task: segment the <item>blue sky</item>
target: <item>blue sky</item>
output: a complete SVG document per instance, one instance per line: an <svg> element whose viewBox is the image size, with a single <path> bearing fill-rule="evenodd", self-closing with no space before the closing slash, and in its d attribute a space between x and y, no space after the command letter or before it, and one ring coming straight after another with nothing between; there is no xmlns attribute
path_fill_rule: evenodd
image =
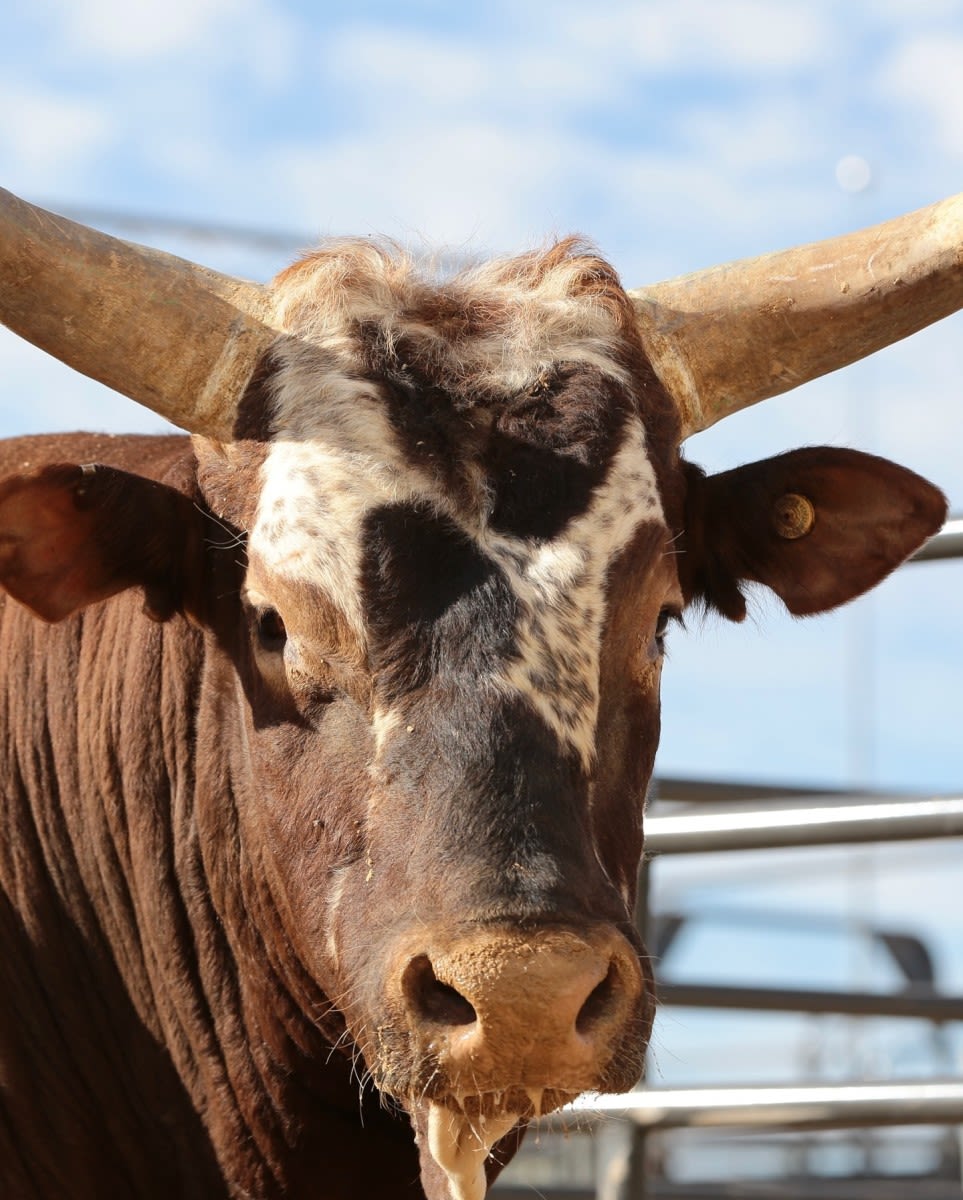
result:
<svg viewBox="0 0 963 1200"><path fill-rule="evenodd" d="M593 238L630 286L858 227L930 203L963 188L963 7L955 0L637 0L630 2L334 3L252 0L36 0L6 12L0 48L0 184L59 210L111 210L292 233L290 251L266 253L240 241L195 239L150 226L134 236L228 271L266 279L303 244L328 233L384 233L412 243L474 252L520 249L575 229ZM957 702L963 683L962 563L913 568L838 616L798 624L763 599L745 627L699 622L673 636L666 676L662 770L673 774L955 791L963 785ZM689 457L717 469L809 442L847 444L888 454L936 480L963 512L963 318L957 317L854 368L738 416L689 442ZM77 427L156 429L157 419L67 372L6 334L0 340L0 433ZM853 155L869 164L869 186L850 191L840 184L840 162Z"/></svg>

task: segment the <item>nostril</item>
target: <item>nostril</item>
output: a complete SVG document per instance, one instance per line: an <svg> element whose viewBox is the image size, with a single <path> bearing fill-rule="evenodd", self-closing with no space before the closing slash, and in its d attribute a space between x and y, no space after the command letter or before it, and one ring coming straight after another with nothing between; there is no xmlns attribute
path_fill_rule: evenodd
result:
<svg viewBox="0 0 963 1200"><path fill-rule="evenodd" d="M413 959L406 968L403 980L404 993L413 1011L423 1019L450 1026L473 1024L478 1019L472 1004L454 988L438 979L428 957L422 954Z"/></svg>
<svg viewBox="0 0 963 1200"><path fill-rule="evenodd" d="M591 1033L594 1026L608 1016L616 1005L616 998L619 980L616 966L614 962L609 967L607 974L593 989L583 1004L576 1018L575 1027L578 1034L585 1036Z"/></svg>

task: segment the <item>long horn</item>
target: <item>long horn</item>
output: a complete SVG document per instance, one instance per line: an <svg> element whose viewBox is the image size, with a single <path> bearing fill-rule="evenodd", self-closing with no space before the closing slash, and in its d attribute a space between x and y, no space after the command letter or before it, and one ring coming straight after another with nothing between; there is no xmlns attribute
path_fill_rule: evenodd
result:
<svg viewBox="0 0 963 1200"><path fill-rule="evenodd" d="M631 292L644 342L655 369L680 408L685 436L705 428L723 417L855 361L963 308L963 194L862 231L782 252L736 262Z"/></svg>
<svg viewBox="0 0 963 1200"><path fill-rule="evenodd" d="M225 441L231 438L237 405L263 351L277 335L270 325L268 292L264 288L211 271L174 256L121 241L35 207L0 189L0 319L16 333L83 373L124 394L186 430Z"/></svg>

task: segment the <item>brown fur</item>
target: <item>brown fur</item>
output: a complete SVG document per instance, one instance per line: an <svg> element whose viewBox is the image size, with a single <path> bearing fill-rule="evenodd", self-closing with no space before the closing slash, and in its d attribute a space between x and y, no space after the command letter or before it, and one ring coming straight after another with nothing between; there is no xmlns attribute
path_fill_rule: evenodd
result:
<svg viewBox="0 0 963 1200"><path fill-rule="evenodd" d="M0 1006L0 1192L14 1200L41 1197L280 1195L314 1194L320 1177L337 1197L403 1193L406 1179L416 1197L417 1158L404 1126L368 1097L362 1105L368 1130L384 1127L383 1161L362 1152L357 1090L346 1058L333 1057L321 1030L328 1004L288 957L280 977L263 948L284 938L269 899L252 875L258 854L240 843L230 756L238 752L227 732L199 716L204 694L215 711L226 688L200 630L182 616L160 625L142 619L137 592L129 592L48 629L12 602L0 600L0 644L7 667L0 692L0 722L4 731L0 914L5 1001ZM191 452L186 440L58 438L4 444L7 470L51 458L139 465L143 474L189 480ZM219 558L237 558L237 549L213 556L211 580L230 574ZM58 814L37 806L54 800ZM341 1155L356 1140L355 1155Z"/></svg>

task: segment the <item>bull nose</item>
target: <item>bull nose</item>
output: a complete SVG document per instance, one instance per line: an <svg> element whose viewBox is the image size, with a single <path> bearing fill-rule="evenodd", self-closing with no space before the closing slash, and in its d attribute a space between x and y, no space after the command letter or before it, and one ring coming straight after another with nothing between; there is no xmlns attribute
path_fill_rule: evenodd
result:
<svg viewBox="0 0 963 1200"><path fill-rule="evenodd" d="M514 931L479 934L411 956L402 969L401 990L410 1028L453 1090L477 1092L520 1086L574 1092L603 1086L608 1065L642 1006L644 984L637 956L625 938L614 929L608 928L585 934L556 929L525 936Z"/></svg>

